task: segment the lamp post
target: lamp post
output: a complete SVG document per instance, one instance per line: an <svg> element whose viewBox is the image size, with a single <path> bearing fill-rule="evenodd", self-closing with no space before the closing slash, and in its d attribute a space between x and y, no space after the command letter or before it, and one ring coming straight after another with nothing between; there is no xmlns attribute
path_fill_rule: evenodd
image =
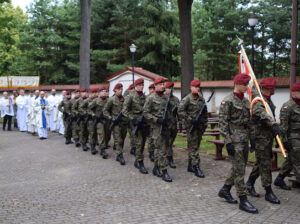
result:
<svg viewBox="0 0 300 224"><path fill-rule="evenodd" d="M257 24L258 22L258 18L255 14L251 14L248 19L248 23L251 28L252 32L252 56L251 61L253 72L254 70L254 28Z"/></svg>
<svg viewBox="0 0 300 224"><path fill-rule="evenodd" d="M134 44L130 44L132 45L128 48L130 48L130 52L132 53L132 75L133 85L134 83L134 54L136 50L136 46Z"/></svg>

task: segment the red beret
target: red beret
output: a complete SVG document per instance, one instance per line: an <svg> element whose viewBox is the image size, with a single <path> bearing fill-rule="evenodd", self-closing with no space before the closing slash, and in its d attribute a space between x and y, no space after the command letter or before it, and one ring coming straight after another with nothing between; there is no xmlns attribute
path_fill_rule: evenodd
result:
<svg viewBox="0 0 300 224"><path fill-rule="evenodd" d="M75 88L74 93L80 92L80 89L76 89Z"/></svg>
<svg viewBox="0 0 300 224"><path fill-rule="evenodd" d="M153 83L151 84L150 84L148 88L150 89L151 88L155 88L154 83Z"/></svg>
<svg viewBox="0 0 300 224"><path fill-rule="evenodd" d="M194 86L195 87L199 86L200 87L201 82L198 80L193 80L190 82L190 86Z"/></svg>
<svg viewBox="0 0 300 224"><path fill-rule="evenodd" d="M160 83L162 83L166 81L164 78L160 77L158 78L156 78L154 82L154 85L156 85Z"/></svg>
<svg viewBox="0 0 300 224"><path fill-rule="evenodd" d="M104 86L99 88L99 92L104 91L102 90L107 90Z"/></svg>
<svg viewBox="0 0 300 224"><path fill-rule="evenodd" d="M235 76L233 82L234 80L234 84L248 84L251 79L250 75L243 73L242 74L238 74Z"/></svg>
<svg viewBox="0 0 300 224"><path fill-rule="evenodd" d="M170 88L174 86L174 82L170 81L172 82L168 82L165 84L165 88Z"/></svg>
<svg viewBox="0 0 300 224"><path fill-rule="evenodd" d="M124 86L120 83L117 83L114 88L113 90L115 91L115 90L120 88Z"/></svg>
<svg viewBox="0 0 300 224"><path fill-rule="evenodd" d="M66 95L71 95L71 93L72 95L71 90L67 90L69 91L66 91Z"/></svg>
<svg viewBox="0 0 300 224"><path fill-rule="evenodd" d="M300 91L300 82L296 82L298 83L294 83L291 88L292 93L293 92Z"/></svg>
<svg viewBox="0 0 300 224"><path fill-rule="evenodd" d="M134 84L130 84L128 88L128 90L130 90L134 88Z"/></svg>
<svg viewBox="0 0 300 224"><path fill-rule="evenodd" d="M92 88L91 90L90 88L90 93L97 93L98 91L98 89L96 88Z"/></svg>
<svg viewBox="0 0 300 224"><path fill-rule="evenodd" d="M139 84L140 84L144 83L144 79L140 78L138 79L134 82L134 84L135 86Z"/></svg>
<svg viewBox="0 0 300 224"><path fill-rule="evenodd" d="M83 88L79 91L82 92L86 92L89 91L85 88Z"/></svg>
<svg viewBox="0 0 300 224"><path fill-rule="evenodd" d="M260 83L260 85L264 88L271 89L275 88L277 83L275 79L273 78L267 78L263 79Z"/></svg>

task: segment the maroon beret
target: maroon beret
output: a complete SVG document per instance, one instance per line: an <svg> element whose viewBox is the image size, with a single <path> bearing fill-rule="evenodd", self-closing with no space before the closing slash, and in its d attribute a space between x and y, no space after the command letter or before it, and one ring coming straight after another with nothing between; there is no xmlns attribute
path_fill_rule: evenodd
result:
<svg viewBox="0 0 300 224"><path fill-rule="evenodd" d="M130 84L128 88L128 90L130 90L134 88L134 84Z"/></svg>
<svg viewBox="0 0 300 224"><path fill-rule="evenodd" d="M66 95L71 95L71 93L72 95L71 90L67 90L69 91L66 91ZM74 92L75 92L75 91L74 90Z"/></svg>
<svg viewBox="0 0 300 224"><path fill-rule="evenodd" d="M76 89L75 88L74 93L80 92L80 89Z"/></svg>
<svg viewBox="0 0 300 224"><path fill-rule="evenodd" d="M165 88L170 88L174 87L174 82L170 81L172 82L168 82L165 84Z"/></svg>
<svg viewBox="0 0 300 224"><path fill-rule="evenodd" d="M117 83L114 88L113 90L115 91L115 90L120 88L124 86L120 83Z"/></svg>
<svg viewBox="0 0 300 224"><path fill-rule="evenodd" d="M199 86L200 87L201 82L198 80L193 80L190 82L190 86L198 87Z"/></svg>
<svg viewBox="0 0 300 224"><path fill-rule="evenodd" d="M135 86L139 84L143 84L144 83L144 79L140 78L138 79L134 82L134 84Z"/></svg>
<svg viewBox="0 0 300 224"><path fill-rule="evenodd" d="M300 91L300 82L296 82L298 83L294 83L291 88L292 93L293 92Z"/></svg>
<svg viewBox="0 0 300 224"><path fill-rule="evenodd" d="M267 78L263 79L260 83L260 85L264 88L271 89L275 88L277 83L275 79L273 78Z"/></svg>
<svg viewBox="0 0 300 224"><path fill-rule="evenodd" d="M83 88L79 91L82 92L86 92L89 91L85 88Z"/></svg>
<svg viewBox="0 0 300 224"><path fill-rule="evenodd" d="M234 80L234 84L248 84L251 79L250 75L243 73L242 74L238 74L235 76L233 82Z"/></svg>
<svg viewBox="0 0 300 224"><path fill-rule="evenodd" d="M165 79L161 77L157 78L156 78L154 82L154 85L158 85L157 84L165 82Z"/></svg>

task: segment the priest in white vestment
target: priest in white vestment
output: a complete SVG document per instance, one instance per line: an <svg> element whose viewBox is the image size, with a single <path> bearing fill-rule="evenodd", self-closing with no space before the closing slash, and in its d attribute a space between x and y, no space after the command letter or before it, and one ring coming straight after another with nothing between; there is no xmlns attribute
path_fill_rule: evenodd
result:
<svg viewBox="0 0 300 224"><path fill-rule="evenodd" d="M11 130L12 117L14 116L14 112L13 107L14 101L8 94L8 92L4 92L3 94L3 98L0 100L0 104L1 116L3 119L3 131L7 130L6 129L6 124L8 124L8 131L12 131Z"/></svg>
<svg viewBox="0 0 300 224"><path fill-rule="evenodd" d="M23 89L20 90L20 95L16 98L17 110L17 117L18 127L21 132L23 132L27 131L27 127L26 120L27 116L28 102L28 98L26 97Z"/></svg>
<svg viewBox="0 0 300 224"><path fill-rule="evenodd" d="M35 106L34 109L36 113L36 123L38 131L38 134L41 140L46 139L47 139L48 135L47 134L47 128L49 124L49 120L47 118L47 114L49 114L49 106L48 102L45 98L45 93L42 91L41 90L40 96L37 100L33 101L35 102Z"/></svg>
<svg viewBox="0 0 300 224"><path fill-rule="evenodd" d="M56 95L56 90L54 89L51 90L51 95L49 95L47 99L49 104L49 108L50 112L49 117L49 123L50 131L55 132L57 129L57 116L58 110L57 108L60 101L60 97Z"/></svg>

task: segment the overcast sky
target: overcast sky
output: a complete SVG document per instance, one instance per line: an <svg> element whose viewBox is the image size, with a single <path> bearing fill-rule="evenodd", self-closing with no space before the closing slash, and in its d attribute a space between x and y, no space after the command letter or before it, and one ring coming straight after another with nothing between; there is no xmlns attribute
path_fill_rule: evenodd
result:
<svg viewBox="0 0 300 224"><path fill-rule="evenodd" d="M26 12L26 6L28 6L29 8L30 3L34 1L32 0L11 0L12 4L12 5L16 7L16 6L20 6L23 10L23 12Z"/></svg>

